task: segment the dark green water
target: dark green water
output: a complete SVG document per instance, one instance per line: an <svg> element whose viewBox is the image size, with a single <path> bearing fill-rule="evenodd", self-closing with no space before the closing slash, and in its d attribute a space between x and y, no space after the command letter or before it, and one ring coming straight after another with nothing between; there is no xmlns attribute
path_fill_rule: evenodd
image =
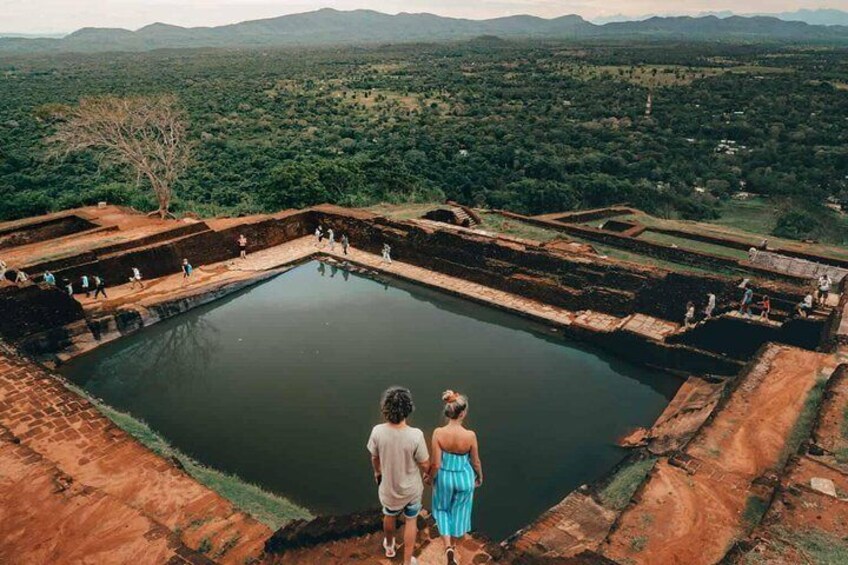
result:
<svg viewBox="0 0 848 565"><path fill-rule="evenodd" d="M66 365L64 373L92 394L144 420L175 445L201 462L278 492L319 513L351 511L378 506L365 444L372 425L379 422L378 397L392 383L411 387L418 407L412 421L427 433L440 422L440 393L447 387L467 393L471 403L469 425L478 432L487 480L476 499L474 526L497 540L521 528L575 487L599 478L625 455L613 442L633 427L652 424L680 383L669 375L642 369L566 342L517 317L415 286L392 282L390 286L312 262L244 292L180 316L103 347Z"/></svg>

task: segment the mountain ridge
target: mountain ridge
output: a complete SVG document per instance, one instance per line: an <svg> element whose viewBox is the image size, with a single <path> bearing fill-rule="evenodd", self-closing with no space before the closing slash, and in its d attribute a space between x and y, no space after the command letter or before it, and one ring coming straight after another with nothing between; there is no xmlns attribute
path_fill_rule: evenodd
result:
<svg viewBox="0 0 848 565"><path fill-rule="evenodd" d="M721 18L714 15L700 16L651 17L645 20L612 22L601 25L594 24L575 14L548 19L530 15L516 15L484 20L452 18L426 13L401 13L392 15L370 10L342 11L324 7L315 11L248 21L214 27L185 27L156 22L133 31L121 28L82 28L62 38L0 38L0 53L142 51L165 48L239 47L385 43L405 43L423 41L467 40L480 36L495 36L503 38L568 39L593 38L672 38L716 41L741 40L825 41L848 43L848 27L814 25L767 16L733 16Z"/></svg>

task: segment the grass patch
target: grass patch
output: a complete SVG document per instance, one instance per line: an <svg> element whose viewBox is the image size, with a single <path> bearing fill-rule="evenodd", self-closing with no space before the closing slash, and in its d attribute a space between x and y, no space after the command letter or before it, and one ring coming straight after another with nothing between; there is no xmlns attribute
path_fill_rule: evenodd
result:
<svg viewBox="0 0 848 565"><path fill-rule="evenodd" d="M570 239L566 234L562 234L556 230L543 228L515 219L505 217L499 214L491 213L481 213L482 223L481 228L488 231L520 238L546 242L559 238Z"/></svg>
<svg viewBox="0 0 848 565"><path fill-rule="evenodd" d="M204 554L208 554L212 548L212 544L210 538L204 537L201 541L197 549L197 551Z"/></svg>
<svg viewBox="0 0 848 565"><path fill-rule="evenodd" d="M827 383L828 378L819 378L816 383L807 395L800 413L788 437L781 459L781 467L791 455L796 453L802 442L809 437L816 419L823 397L825 388Z"/></svg>
<svg viewBox="0 0 848 565"><path fill-rule="evenodd" d="M128 414L115 409L93 398L82 389L69 383L65 383L69 389L90 401L99 411L116 425L159 456L165 458L178 460L183 466L188 474L200 483L232 502L238 508L262 523L275 530L293 519L307 519L312 517L309 511L276 494L267 491L258 486L244 481L235 475L222 472L205 466L171 445L144 422ZM195 526L203 525L192 522Z"/></svg>
<svg viewBox="0 0 848 565"><path fill-rule="evenodd" d="M768 501L758 496L751 495L747 498L743 516L744 522L751 528L759 524L768 509L769 505Z"/></svg>
<svg viewBox="0 0 848 565"><path fill-rule="evenodd" d="M635 492L645 479L656 461L656 457L649 457L628 464L619 469L611 480L598 494L601 501L605 506L615 510L622 510L629 502Z"/></svg>
<svg viewBox="0 0 848 565"><path fill-rule="evenodd" d="M667 245L675 245L680 248L685 250L710 254L736 260L747 258L747 252L743 250L695 240L647 230L638 238L656 243Z"/></svg>
<svg viewBox="0 0 848 565"><path fill-rule="evenodd" d="M647 536L636 536L630 540L630 549L634 552L640 552L644 549L647 544L648 539Z"/></svg>
<svg viewBox="0 0 848 565"><path fill-rule="evenodd" d="M773 528L774 533L779 536L774 542L794 549L803 551L810 560L815 563L829 564L848 563L848 542L844 539L818 529L790 530L783 528Z"/></svg>
<svg viewBox="0 0 848 565"><path fill-rule="evenodd" d="M840 427L841 431L842 439L848 440L848 404L843 409L841 426Z"/></svg>

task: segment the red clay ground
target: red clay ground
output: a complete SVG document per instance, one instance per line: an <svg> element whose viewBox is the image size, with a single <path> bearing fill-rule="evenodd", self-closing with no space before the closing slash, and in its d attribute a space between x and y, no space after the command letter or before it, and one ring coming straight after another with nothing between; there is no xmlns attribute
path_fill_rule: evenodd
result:
<svg viewBox="0 0 848 565"><path fill-rule="evenodd" d="M382 547L382 533L377 533L368 536L324 544L317 547L287 552L279 556L266 556L264 563L270 565L339 565L358 564L381 565L397 565L402 562L400 556L390 560L384 557ZM416 555L420 565L445 565L442 541L438 538L432 539L433 533L427 528L419 532ZM494 562L486 551L484 542L467 537L459 546L461 564L482 564Z"/></svg>
<svg viewBox="0 0 848 565"><path fill-rule="evenodd" d="M117 428L89 403L64 387L58 378L25 361L0 352L0 431L4 431L0 480L3 521L1 551L16 558L9 563L33 563L61 562L41 559L51 552L79 552L87 557L81 561L95 563L98 552L108 550L113 563L159 563L181 543L195 549L207 544L210 556L227 549L218 559L222 562L243 564L244 560L259 555L270 529L236 510L232 505ZM61 506L67 503L79 508L61 520ZM164 539L177 532L172 543ZM101 527L103 536L91 535ZM20 487L28 489L25 497Z"/></svg>
<svg viewBox="0 0 848 565"><path fill-rule="evenodd" d="M828 376L835 365L834 357L794 348L771 345L765 350L757 364L745 375L730 398L687 447L684 456L659 461L631 507L622 514L616 528L601 550L605 556L623 563L704 564L718 562L736 539L744 537L750 527L745 514L752 496L763 496L763 489L753 484L754 480L779 467L790 435L809 393L819 379Z"/></svg>
<svg viewBox="0 0 848 565"><path fill-rule="evenodd" d="M826 451L820 455L804 454L791 461L773 502L760 525L745 543L740 545L731 560L735 563L775 563L779 564L810 563L848 563L848 465L843 457L834 457L835 450L844 448L848 439L848 374L840 368L829 383L812 438L813 442ZM833 481L834 491L828 494L813 489L813 479Z"/></svg>

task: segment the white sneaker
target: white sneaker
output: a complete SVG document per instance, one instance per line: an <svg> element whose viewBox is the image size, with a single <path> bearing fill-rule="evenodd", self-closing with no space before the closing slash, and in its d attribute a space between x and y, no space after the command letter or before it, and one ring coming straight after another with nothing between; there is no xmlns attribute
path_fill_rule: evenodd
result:
<svg viewBox="0 0 848 565"><path fill-rule="evenodd" d="M390 547L385 537L382 543L387 558L395 558L396 554L395 540L394 539Z"/></svg>

